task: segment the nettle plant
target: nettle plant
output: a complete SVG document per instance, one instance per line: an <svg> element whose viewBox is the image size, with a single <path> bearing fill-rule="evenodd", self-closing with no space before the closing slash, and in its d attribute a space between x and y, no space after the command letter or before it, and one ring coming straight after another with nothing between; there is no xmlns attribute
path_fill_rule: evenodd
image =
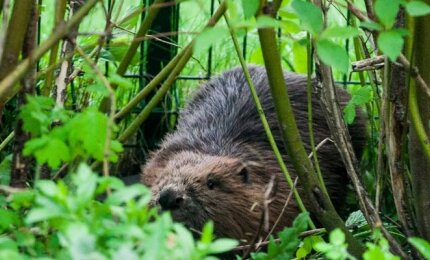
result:
<svg viewBox="0 0 430 260"><path fill-rule="evenodd" d="M52 99L45 97L28 97L28 104L22 107L20 115L25 129L32 133L32 139L25 144L24 153L35 158L38 170L42 164L54 169L66 163L71 169L67 178L53 181L35 179L33 189L22 190L3 187L0 196L0 259L50 258L55 259L161 259L203 259L209 255L225 252L237 245L236 241L228 239L215 239L213 235L213 224L209 223L204 227L199 240L195 240L191 232L180 224L174 223L168 213L159 214L156 208L149 208L151 193L145 186L138 184L127 186L120 180L114 177L96 175L85 162L90 159L101 162L105 155L105 142L110 142L109 160L115 163L122 148L120 143L112 139L107 139L108 117L94 108L88 108L78 113L73 113L62 108L56 107Z"/></svg>

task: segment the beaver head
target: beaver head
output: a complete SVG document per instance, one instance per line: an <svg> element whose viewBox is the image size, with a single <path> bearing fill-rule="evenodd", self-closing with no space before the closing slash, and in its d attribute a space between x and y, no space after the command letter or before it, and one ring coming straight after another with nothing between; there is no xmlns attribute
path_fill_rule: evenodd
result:
<svg viewBox="0 0 430 260"><path fill-rule="evenodd" d="M265 194L271 178L268 174L267 169L255 163L247 163L240 159L223 156L216 156L186 151L173 156L161 167L155 167L150 161L143 171L143 182L152 188L153 195L152 204L157 205L163 210L170 210L174 220L181 222L191 229L201 230L206 221L213 220L215 228L215 235L249 240L258 229L264 206ZM273 215L271 223L277 218L282 207L282 203L272 203L269 210ZM286 196L275 196L280 199Z"/></svg>

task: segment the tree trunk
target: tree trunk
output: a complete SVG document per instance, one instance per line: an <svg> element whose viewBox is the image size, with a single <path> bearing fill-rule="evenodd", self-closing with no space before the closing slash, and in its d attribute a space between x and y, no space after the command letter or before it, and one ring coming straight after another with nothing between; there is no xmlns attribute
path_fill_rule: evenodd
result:
<svg viewBox="0 0 430 260"><path fill-rule="evenodd" d="M30 134L25 132L22 127L23 125L22 120L18 120L15 130L15 138L13 152L13 160L11 178L11 186L16 187L26 187L29 177L32 163L32 159L29 157L24 157L22 153L25 142L30 139ZM38 14L36 6L36 0L31 0L26 3L30 8L28 27L24 40L22 54L24 59L25 58L29 57L35 48L36 44L37 30ZM36 67L34 66L21 81L22 86L18 98L19 107L26 103L26 94L33 94L35 89L35 83Z"/></svg>
<svg viewBox="0 0 430 260"><path fill-rule="evenodd" d="M421 119L422 127L421 132L416 123L412 123L409 131L410 135L409 151L412 180L412 188L414 196L414 203L417 221L416 225L420 236L430 241L430 191L429 187L430 181L430 160L423 151L423 146L429 146L429 137L429 98L421 88L412 84L410 91L410 98L409 102L410 107L414 105L415 100L417 104L417 110L410 111L412 116L416 116ZM416 65L422 77L428 85L430 82L430 25L430 16L418 17L415 22L414 40L415 49L414 47ZM430 0L424 1L430 5Z"/></svg>

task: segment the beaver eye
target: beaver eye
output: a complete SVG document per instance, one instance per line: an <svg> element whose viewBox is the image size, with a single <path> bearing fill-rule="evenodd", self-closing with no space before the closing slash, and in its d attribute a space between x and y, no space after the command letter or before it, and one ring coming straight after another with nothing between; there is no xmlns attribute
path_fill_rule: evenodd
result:
<svg viewBox="0 0 430 260"><path fill-rule="evenodd" d="M207 181L207 185L208 189L213 190L216 184L214 180L210 179Z"/></svg>

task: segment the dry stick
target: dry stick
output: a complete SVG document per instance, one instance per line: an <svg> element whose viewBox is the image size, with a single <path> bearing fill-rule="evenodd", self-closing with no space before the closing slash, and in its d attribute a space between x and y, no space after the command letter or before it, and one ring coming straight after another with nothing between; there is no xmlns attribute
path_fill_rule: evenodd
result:
<svg viewBox="0 0 430 260"><path fill-rule="evenodd" d="M298 178L296 177L294 181L293 187L291 189L288 195L284 205L273 226L272 227L272 228L268 233L264 241L267 241L272 233L273 233L276 227L279 222L285 211L287 206L288 206L293 194L297 184Z"/></svg>
<svg viewBox="0 0 430 260"><path fill-rule="evenodd" d="M354 72L366 71L371 70L377 70L383 67L385 63L385 56L381 55L378 55L380 56L369 58L368 58L354 62L351 63L353 73Z"/></svg>
<svg viewBox="0 0 430 260"><path fill-rule="evenodd" d="M172 71L169 76L161 87L156 93L153 97L148 103L142 111L122 134L118 138L119 141L123 142L134 134L138 129L141 124L145 121L152 111L155 106L160 102L176 79L177 75L181 72L183 68L191 57L192 55L192 43L183 50L183 55L179 57L178 63L177 64ZM221 18L224 13L226 9L226 3L227 2L223 1L208 23L206 27L211 27Z"/></svg>
<svg viewBox="0 0 430 260"><path fill-rule="evenodd" d="M358 242L346 228L344 222L335 209L328 195L324 193L303 145L293 112L286 86L280 61L280 56L277 45L276 32L271 28L259 28L258 32L271 91L278 118L283 139L289 156L299 177L304 189L304 193L308 198L311 210L322 224L329 231L339 228L345 233L347 243L350 245L349 250L353 256L360 257L364 250L363 246ZM271 11L270 6L266 5L261 8L274 18L274 14Z"/></svg>
<svg viewBox="0 0 430 260"><path fill-rule="evenodd" d="M4 98L4 102L0 102L0 108L15 95L20 89L14 88L14 86L25 74L35 63L61 39L68 34L71 29L82 20L95 5L100 0L87 0L85 4L80 9L64 26L59 26L51 35L51 36L36 49L31 57L27 58L20 63L17 67L0 82L0 97Z"/></svg>
<svg viewBox="0 0 430 260"><path fill-rule="evenodd" d="M373 205L371 203L370 199L368 199L367 194L362 194L367 197L363 197L359 196L360 202L360 207L368 207L370 211L368 213L373 215L365 215L367 220L371 226L376 226L380 225L381 220L380 219L378 213L374 208L372 209ZM382 224L380 227L382 231L385 236L389 241L394 251L404 258L408 257L407 256L398 243L385 228ZM366 19L359 11L358 13L356 8L350 8L351 12L358 17L362 21ZM427 154L430 155L430 147L427 146L427 151L424 146L424 151L429 153ZM399 59L404 62L407 61L402 54L403 59ZM381 107L381 113L385 113L385 109ZM353 6L352 3L348 2L348 7ZM419 124L416 120L415 122ZM387 99L383 99L383 101ZM427 140L428 142L428 137Z"/></svg>
<svg viewBox="0 0 430 260"><path fill-rule="evenodd" d="M360 208L372 228L380 228L384 235L390 243L393 250L403 258L407 258L407 256L398 243L386 229L383 225L381 220L372 203L357 174L358 162L351 144L349 135L342 118L342 114L336 101L335 86L332 76L331 67L320 63L319 67L321 72L323 88L321 97L322 107L326 116L327 121L334 140L339 150L348 174L353 184L359 200Z"/></svg>
<svg viewBox="0 0 430 260"><path fill-rule="evenodd" d="M66 11L67 5L67 1L65 0L57 0L55 3L55 28L57 28L63 21L64 23L64 16ZM51 86L54 79L54 71L52 70L46 74L46 77L44 87L42 90L43 95L47 96L50 94L51 90ZM48 66L51 66L55 64L57 60L59 44L57 42L51 49Z"/></svg>
<svg viewBox="0 0 430 260"><path fill-rule="evenodd" d="M66 94L66 89L69 82L68 79L69 75L73 72L73 62L72 58L74 50L76 43L77 33L79 30L79 23L73 27L69 33L69 37L65 40L63 42L62 52L62 56L66 57L71 56L67 59L64 59L61 64L60 68L60 72L58 76L55 81L54 94L56 101L56 105L59 107L63 107L65 102ZM78 1L72 5L70 12L71 17L75 13L81 8L82 4ZM57 44L53 47L58 46ZM50 88L50 85L47 86Z"/></svg>
<svg viewBox="0 0 430 260"><path fill-rule="evenodd" d="M110 104L109 118L107 127L106 132L103 155L103 172L104 176L109 176L109 167L110 147L112 135L112 130L114 126L114 117L116 108L115 93L108 80L99 69L95 63L87 56L79 46L74 47L84 59L91 67L107 90L109 94ZM108 193L110 192L108 189Z"/></svg>

